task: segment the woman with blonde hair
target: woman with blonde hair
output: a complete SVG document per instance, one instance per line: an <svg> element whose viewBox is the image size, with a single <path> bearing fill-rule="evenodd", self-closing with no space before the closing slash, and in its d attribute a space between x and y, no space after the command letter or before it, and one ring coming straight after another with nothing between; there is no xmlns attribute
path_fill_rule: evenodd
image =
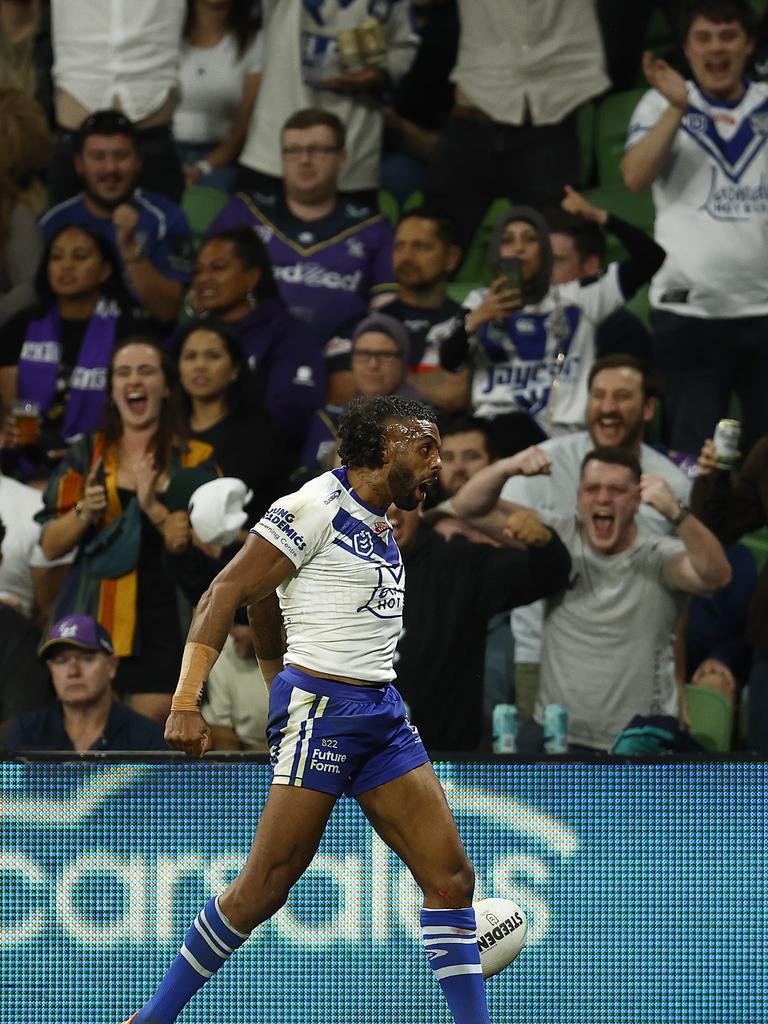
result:
<svg viewBox="0 0 768 1024"><path fill-rule="evenodd" d="M0 327L12 316L32 303L35 298L34 279L43 250L43 239L37 223L37 216L45 206L45 193L38 174L46 167L52 151L53 141L42 110L37 102L18 90L0 89L0 228Z"/></svg>

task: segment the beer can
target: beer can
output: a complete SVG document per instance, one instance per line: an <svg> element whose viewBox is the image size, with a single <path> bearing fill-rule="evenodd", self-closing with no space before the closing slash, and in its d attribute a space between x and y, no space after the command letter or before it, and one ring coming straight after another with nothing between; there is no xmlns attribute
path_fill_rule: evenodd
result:
<svg viewBox="0 0 768 1024"><path fill-rule="evenodd" d="M382 24L375 18L368 18L359 23L356 29L358 44L363 63L367 66L375 66L380 64L384 61L386 54L386 43Z"/></svg>
<svg viewBox="0 0 768 1024"><path fill-rule="evenodd" d="M714 442L716 450L716 464L720 467L733 470L736 464L741 429L739 421L731 419L721 419L717 424L714 434Z"/></svg>
<svg viewBox="0 0 768 1024"><path fill-rule="evenodd" d="M336 38L340 66L344 72L353 73L362 70L363 62L357 33L355 29L338 31Z"/></svg>
<svg viewBox="0 0 768 1024"><path fill-rule="evenodd" d="M564 706L557 704L551 704L544 707L543 721L544 743L545 752L549 754L566 753L568 748L567 719L567 712Z"/></svg>
<svg viewBox="0 0 768 1024"><path fill-rule="evenodd" d="M508 754L515 753L517 748L517 709L515 705L505 703L494 705L492 716L493 752L497 754Z"/></svg>

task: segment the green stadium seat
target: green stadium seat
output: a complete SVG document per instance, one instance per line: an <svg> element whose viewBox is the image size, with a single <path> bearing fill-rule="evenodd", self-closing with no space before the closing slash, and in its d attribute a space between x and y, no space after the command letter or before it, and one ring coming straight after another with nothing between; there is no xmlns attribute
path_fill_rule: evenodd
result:
<svg viewBox="0 0 768 1024"><path fill-rule="evenodd" d="M447 288L448 296L456 302L463 303L467 295L475 289L486 287L486 282L453 281L448 283Z"/></svg>
<svg viewBox="0 0 768 1024"><path fill-rule="evenodd" d="M734 708L730 701L718 691L696 686L686 685L686 690L691 720L690 734L708 751L717 753L731 751L734 721Z"/></svg>
<svg viewBox="0 0 768 1024"><path fill-rule="evenodd" d="M196 245L201 241L211 224L230 199L229 195L222 190L201 186L189 186L184 191L181 204L190 226Z"/></svg>
<svg viewBox="0 0 768 1024"><path fill-rule="evenodd" d="M584 194L589 201L599 207L603 208L653 235L655 213L650 191L632 193L623 184L617 183L612 185L602 185L596 189L587 190ZM627 254L618 241L606 232L608 246L607 257L608 261L624 259Z"/></svg>
<svg viewBox="0 0 768 1024"><path fill-rule="evenodd" d="M762 570L768 561L768 527L765 527L742 538L742 542L748 547L753 554L759 570Z"/></svg>
<svg viewBox="0 0 768 1024"><path fill-rule="evenodd" d="M595 136L597 167L597 180L602 186L622 183L620 162L623 155L627 131L631 115L644 90L631 90L607 96L599 105L596 113Z"/></svg>
<svg viewBox="0 0 768 1024"><path fill-rule="evenodd" d="M424 205L425 201L424 193L419 190L410 194L402 204L401 215L411 210Z"/></svg>
<svg viewBox="0 0 768 1024"><path fill-rule="evenodd" d="M489 284L493 276L487 261L487 248L495 223L499 218L512 204L510 200L505 198L497 198L487 210L477 230L457 276L457 280L463 282L480 282L484 285Z"/></svg>
<svg viewBox="0 0 768 1024"><path fill-rule="evenodd" d="M397 200L394 195L383 189L378 190L377 203L379 212L388 218L394 227L399 220L400 208Z"/></svg>

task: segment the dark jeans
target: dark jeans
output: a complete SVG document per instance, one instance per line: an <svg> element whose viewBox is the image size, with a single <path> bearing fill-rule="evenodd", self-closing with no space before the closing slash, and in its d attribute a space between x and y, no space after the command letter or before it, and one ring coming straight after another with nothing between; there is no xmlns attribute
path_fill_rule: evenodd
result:
<svg viewBox="0 0 768 1024"><path fill-rule="evenodd" d="M755 648L752 668L747 681L748 720L747 731L748 749L768 754L768 647Z"/></svg>
<svg viewBox="0 0 768 1024"><path fill-rule="evenodd" d="M140 131L138 136L142 165L138 181L140 187L168 198L175 202L180 202L184 187L183 173L169 124ZM75 146L74 133L62 130L57 140L47 173L47 183L50 206L54 205L80 192L83 184L75 172L74 163Z"/></svg>
<svg viewBox="0 0 768 1024"><path fill-rule="evenodd" d="M446 212L457 225L459 243L466 249L489 205L498 197L507 197L516 204L526 204L539 208L557 206L563 197L565 184L580 186L580 156L575 114L571 114L558 124L541 126L526 124L519 126L471 121L451 117L446 124L439 146L430 163L425 183L426 202L432 207Z"/></svg>
<svg viewBox="0 0 768 1024"><path fill-rule="evenodd" d="M768 316L733 319L708 319L689 317L661 311L652 311L651 318L654 334L654 350L656 366L663 379L665 438L671 449L697 454L704 440L712 436L717 421L727 415L731 393L737 392L742 408L742 437L740 447L744 455L758 438L768 433Z"/></svg>

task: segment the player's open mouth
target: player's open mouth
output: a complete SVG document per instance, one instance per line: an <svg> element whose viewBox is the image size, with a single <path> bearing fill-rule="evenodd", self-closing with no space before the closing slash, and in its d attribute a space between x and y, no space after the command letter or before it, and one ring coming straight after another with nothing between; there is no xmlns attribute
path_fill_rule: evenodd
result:
<svg viewBox="0 0 768 1024"><path fill-rule="evenodd" d="M730 61L724 59L722 60L714 60L705 62L705 70L709 73L715 75L726 75L730 69Z"/></svg>
<svg viewBox="0 0 768 1024"><path fill-rule="evenodd" d="M597 538L605 540L610 538L614 526L615 518L613 515L595 513L592 517L593 528Z"/></svg>

